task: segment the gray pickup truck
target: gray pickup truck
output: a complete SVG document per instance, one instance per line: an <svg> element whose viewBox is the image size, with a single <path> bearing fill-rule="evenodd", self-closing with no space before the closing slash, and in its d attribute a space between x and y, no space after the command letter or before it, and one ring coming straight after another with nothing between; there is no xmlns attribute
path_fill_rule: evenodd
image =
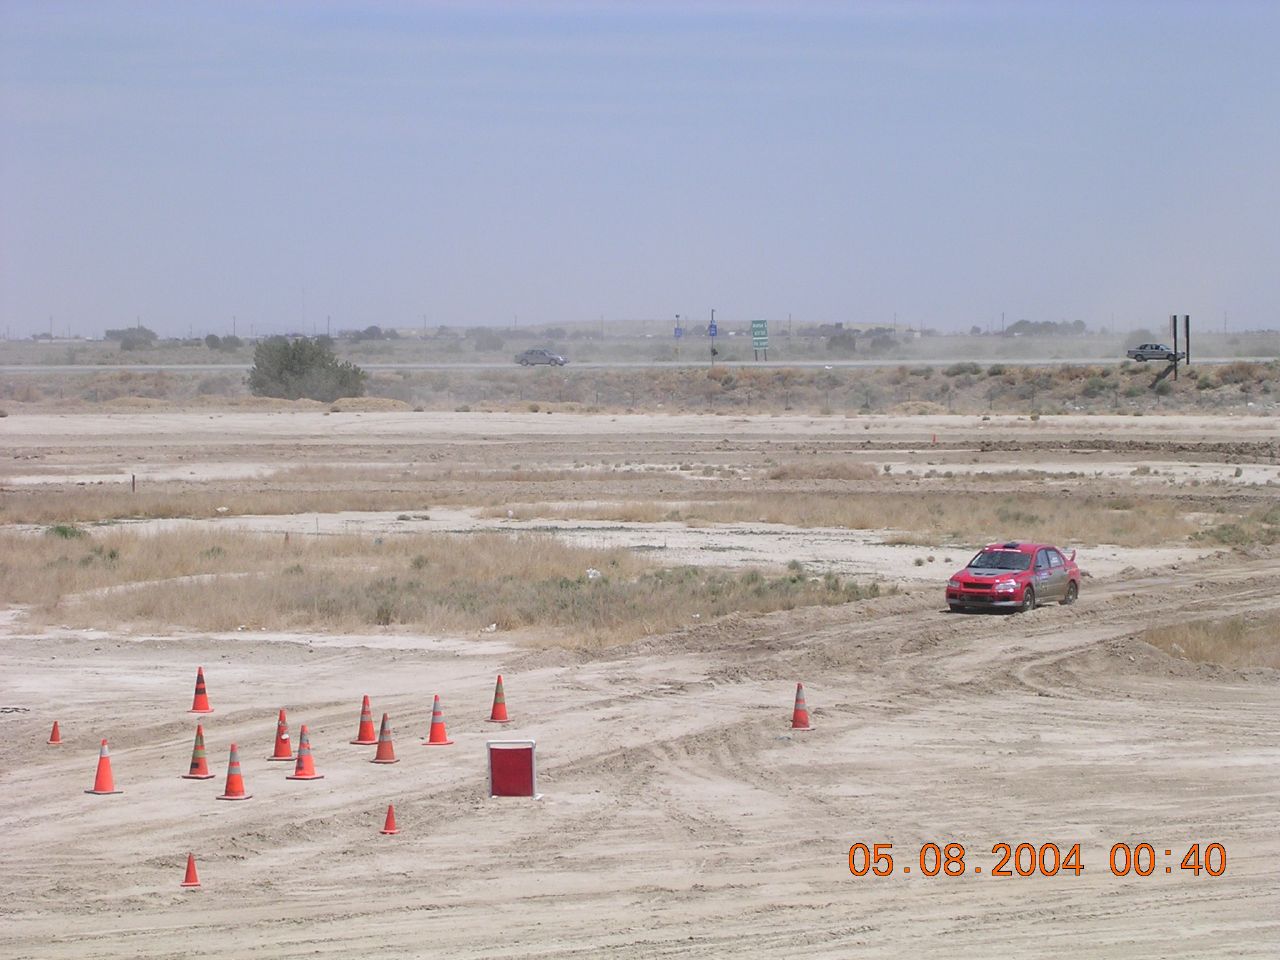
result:
<svg viewBox="0 0 1280 960"><path fill-rule="evenodd" d="M1164 360L1171 361L1185 359L1185 352L1175 351L1167 345L1155 343L1145 343L1127 350L1127 358L1141 362L1145 362L1149 360Z"/></svg>

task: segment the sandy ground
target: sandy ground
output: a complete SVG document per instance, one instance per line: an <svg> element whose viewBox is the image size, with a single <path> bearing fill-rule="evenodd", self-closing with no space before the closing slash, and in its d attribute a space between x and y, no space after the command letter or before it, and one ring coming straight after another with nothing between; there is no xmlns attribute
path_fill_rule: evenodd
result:
<svg viewBox="0 0 1280 960"><path fill-rule="evenodd" d="M944 614L936 582L867 603L719 620L596 655L535 648L509 635L423 637L392 630L361 636L28 631L13 610L0 626L0 958L13 958L775 956L832 957L1275 957L1279 952L1280 677L1272 670L1230 671L1172 660L1133 638L1148 626L1280 609L1280 557L1179 551L1145 559L1099 557L1080 603L1011 618ZM467 459L474 444L525 443L532 428L548 445L548 463L629 450L647 463L723 452L723 443L794 444L798 438L870 434L933 458L932 441L977 443L979 422L779 419L539 417L424 419L419 415L146 417L9 417L0 426L11 451L59 474L79 469L109 476L112 456L156 462L280 463L297 444L314 444L322 461L410 460L430 451ZM1096 462L1144 462L1141 453L1080 449L1112 429L1169 444L1168 463L1225 464L1239 443L1265 468L1268 421L1089 417L1072 424L999 424L1023 451L986 456L1007 469L1043 459L1081 470ZM828 549L851 563L893 563L877 544L841 545L831 531L566 524L562 536L605 537L635 546L665 535L697 562L750 563L764 556ZM496 737L536 737L542 801L490 800L485 794L484 741ZM997 842L1082 844L1082 875L991 877ZM310 727L322 781L292 783L267 757L279 707ZM215 712L204 720L214 781L184 781L195 720L187 713L196 666L204 664ZM350 746L363 693L394 720L399 765L373 766L370 748ZM846 856L851 843L894 843L895 875L851 877ZM956 841L968 850L964 877L921 876L919 846ZM1157 856L1151 876L1112 876L1107 855L1115 842L1152 844ZM387 515L234 518L238 524L348 524L394 532L401 522ZM238 741L252 801L219 803L229 741ZM1189 845L1224 844L1228 871L1217 879L1178 868ZM109 737L120 796L89 797L99 738ZM422 748L434 692L442 695L454 746ZM795 681L804 680L816 730L793 734L788 724ZM486 723L495 672L503 672L513 724L500 728ZM178 889L187 850L197 853L204 888L189 894ZM432 525L505 523L433 510ZM402 834L378 836L386 803L395 802ZM1077 447L1029 452L1034 435ZM44 745L52 719L61 722L65 745Z"/></svg>

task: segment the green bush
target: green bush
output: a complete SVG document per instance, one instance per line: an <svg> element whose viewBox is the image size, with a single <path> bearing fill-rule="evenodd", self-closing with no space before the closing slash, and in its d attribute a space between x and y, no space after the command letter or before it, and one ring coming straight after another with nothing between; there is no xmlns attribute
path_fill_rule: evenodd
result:
<svg viewBox="0 0 1280 960"><path fill-rule="evenodd" d="M258 343L254 356L255 363L249 374L249 387L254 395L294 400L305 398L329 403L342 397L355 397L363 395L367 378L366 372L348 361L338 361L328 342L304 337L293 340L282 336L275 336Z"/></svg>

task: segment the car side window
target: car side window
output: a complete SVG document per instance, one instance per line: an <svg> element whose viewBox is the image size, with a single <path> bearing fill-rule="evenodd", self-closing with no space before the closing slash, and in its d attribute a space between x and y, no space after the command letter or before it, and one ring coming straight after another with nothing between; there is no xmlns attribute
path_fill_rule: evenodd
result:
<svg viewBox="0 0 1280 960"><path fill-rule="evenodd" d="M1054 568L1059 568L1065 565L1064 559L1058 551L1054 550L1049 550L1048 554L1050 566Z"/></svg>
<svg viewBox="0 0 1280 960"><path fill-rule="evenodd" d="M1037 552L1035 563L1036 569L1047 569L1049 566L1049 562L1047 553L1043 548Z"/></svg>

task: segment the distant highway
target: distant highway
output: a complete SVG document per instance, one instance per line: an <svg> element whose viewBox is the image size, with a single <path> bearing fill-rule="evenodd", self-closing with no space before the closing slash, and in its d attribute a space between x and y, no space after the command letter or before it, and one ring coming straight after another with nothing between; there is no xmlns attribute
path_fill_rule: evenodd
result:
<svg viewBox="0 0 1280 960"><path fill-rule="evenodd" d="M986 358L915 359L754 361L750 360L717 360L715 366L736 368L759 367L821 369L874 369L904 366L927 366L942 368L957 363L976 363L985 368L993 364L1009 366L1042 367L1093 365L1119 365L1125 358L1107 357L1097 358L1008 359ZM0 365L0 374L13 374L127 372L207 373L226 372L246 373L250 368L250 364L92 364L58 365L41 364L21 365ZM410 362L406 363L359 363L362 369L372 372L399 371L489 371L507 369L514 371L523 369L511 362ZM603 361L571 362L562 370L606 370L696 368L709 367L708 359L670 361ZM1210 365L1237 362L1271 363L1273 357L1195 357L1193 365ZM1162 364L1151 360L1147 365L1157 370Z"/></svg>

